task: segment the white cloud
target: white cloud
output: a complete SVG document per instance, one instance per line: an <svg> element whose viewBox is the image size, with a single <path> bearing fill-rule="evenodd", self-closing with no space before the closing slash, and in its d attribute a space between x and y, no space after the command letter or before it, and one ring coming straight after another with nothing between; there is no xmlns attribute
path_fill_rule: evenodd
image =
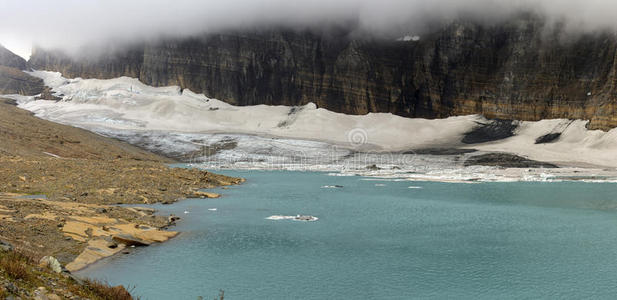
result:
<svg viewBox="0 0 617 300"><path fill-rule="evenodd" d="M27 60L28 60L31 54L31 43L28 41L6 35L0 35L0 45L8 49L14 53L22 57Z"/></svg>
<svg viewBox="0 0 617 300"><path fill-rule="evenodd" d="M617 28L617 18L613 15L617 8L617 2L606 0L409 0L241 0L56 0L0 0L0 43L17 45L21 48L33 42L49 47L74 47L95 42L129 41L155 38L163 35L190 35L232 27L253 26L263 24L311 25L352 19L357 20L364 29L379 31L399 28L403 25L421 27L430 19L454 19L460 12L488 19L498 19L502 16L523 7L535 9L553 19L565 18L573 29Z"/></svg>

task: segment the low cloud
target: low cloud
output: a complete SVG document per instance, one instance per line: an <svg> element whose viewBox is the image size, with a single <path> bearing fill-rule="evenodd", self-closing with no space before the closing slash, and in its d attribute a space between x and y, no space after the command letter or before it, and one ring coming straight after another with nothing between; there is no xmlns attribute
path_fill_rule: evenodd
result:
<svg viewBox="0 0 617 300"><path fill-rule="evenodd" d="M0 43L22 50L32 43L48 47L59 47L67 49L74 49L86 44L105 43L123 43L153 39L163 36L181 36L194 35L227 29L267 25L314 26L325 23L355 21L363 29L376 32L401 29L420 30L432 21L445 21L465 15L490 21L523 9L536 11L549 19L566 21L568 27L578 30L617 29L617 21L613 13L617 10L617 2L604 0L517 0L375 0L310 0L306 1L268 0L107 0L1 0L0 5Z"/></svg>

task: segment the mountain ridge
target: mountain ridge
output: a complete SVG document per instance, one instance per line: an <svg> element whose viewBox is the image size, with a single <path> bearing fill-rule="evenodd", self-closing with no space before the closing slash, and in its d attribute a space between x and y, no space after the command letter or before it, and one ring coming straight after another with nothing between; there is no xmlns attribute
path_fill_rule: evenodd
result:
<svg viewBox="0 0 617 300"><path fill-rule="evenodd" d="M19 56L15 54L1 45L0 46L0 65L20 69L18 70L23 70L27 69L28 65L26 60Z"/></svg>
<svg viewBox="0 0 617 300"><path fill-rule="evenodd" d="M489 118L536 121L542 119L564 118L589 120L589 128L607 130L617 126L617 37L611 32L594 32L570 37L559 27L550 28L540 16L522 14L494 25L462 20L454 21L417 38L401 40L359 36L350 28L331 30L296 30L287 28L246 31L234 31L178 40L166 40L142 44L125 51L115 51L97 58L74 58L57 51L36 49L29 62L34 68L61 72L66 77L98 78L133 77L151 86L176 85L236 105L254 105L259 104L296 106L312 102L323 108L349 114L365 114L371 112L387 112L406 117L437 118L478 113Z"/></svg>

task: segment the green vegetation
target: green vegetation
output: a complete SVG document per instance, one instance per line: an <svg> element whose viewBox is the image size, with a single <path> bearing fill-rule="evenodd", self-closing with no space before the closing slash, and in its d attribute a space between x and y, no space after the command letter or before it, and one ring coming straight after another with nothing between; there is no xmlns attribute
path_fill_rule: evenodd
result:
<svg viewBox="0 0 617 300"><path fill-rule="evenodd" d="M79 288L83 291L87 293L88 297L95 299L124 300L129 300L133 299L133 298L128 290L122 286L111 286L107 283L96 280L87 279L83 283Z"/></svg>
<svg viewBox="0 0 617 300"><path fill-rule="evenodd" d="M102 300L129 300L133 298L128 290L122 286L111 286L106 283L95 280L80 280L73 277L67 273L56 273L44 267L38 265L33 258L16 251L12 251L0 252L0 298L3 299L11 295L20 297L26 299L32 298L36 295L43 295L50 299L70 298L76 296L83 298Z"/></svg>
<svg viewBox="0 0 617 300"><path fill-rule="evenodd" d="M14 280L21 280L28 281L32 277L28 265L29 259L25 256L17 252L12 251L0 257L0 269L2 269L7 277Z"/></svg>

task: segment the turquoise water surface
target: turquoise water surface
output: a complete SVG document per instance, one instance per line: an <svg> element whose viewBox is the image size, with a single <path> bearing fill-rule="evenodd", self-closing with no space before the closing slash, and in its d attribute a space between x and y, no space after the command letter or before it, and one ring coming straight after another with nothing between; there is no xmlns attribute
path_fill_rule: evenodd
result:
<svg viewBox="0 0 617 300"><path fill-rule="evenodd" d="M111 283L135 287L134 294L144 299L212 299L223 289L226 299L384 299L443 298L462 299L530 298L616 298L617 291L617 184L585 183L485 183L472 184L419 182L375 181L360 177L336 177L321 173L274 171L229 172L225 174L247 178L246 184L219 191L225 196L218 199L187 200L173 205L155 206L163 214L175 213L184 219L173 229L184 233L167 243L137 249L129 255L115 256L78 274L106 280ZM316 222L265 219L272 215L293 215L298 214L314 215L320 219ZM327 185L342 185L344 188L321 188Z"/></svg>

